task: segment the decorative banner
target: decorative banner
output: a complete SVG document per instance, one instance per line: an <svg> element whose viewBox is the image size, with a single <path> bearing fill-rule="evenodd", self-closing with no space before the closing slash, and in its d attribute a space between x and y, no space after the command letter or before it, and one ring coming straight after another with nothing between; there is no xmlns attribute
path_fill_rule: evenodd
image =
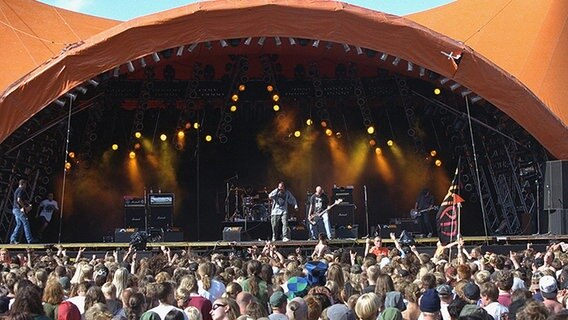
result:
<svg viewBox="0 0 568 320"><path fill-rule="evenodd" d="M456 168L454 177L447 193L440 207L436 217L439 241L444 245L457 240L458 234L458 206L465 200L458 194L459 190L459 185L458 178L461 159L460 159Z"/></svg>

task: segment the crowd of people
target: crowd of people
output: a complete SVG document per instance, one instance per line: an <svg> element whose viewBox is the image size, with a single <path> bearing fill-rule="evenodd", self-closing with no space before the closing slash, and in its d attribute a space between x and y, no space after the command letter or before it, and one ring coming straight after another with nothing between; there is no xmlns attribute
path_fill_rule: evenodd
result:
<svg viewBox="0 0 568 320"><path fill-rule="evenodd" d="M306 320L326 319L335 320L451 319L484 320L567 319L568 315L566 308L568 293L568 245L564 243L550 243L544 252L536 251L529 243L525 250L504 255L483 251L480 246L465 250L462 241L437 246L433 253L420 253L413 244L401 243L391 234L394 248L385 248L381 238L369 239L362 255L353 248L349 250L330 248L323 232L311 256L299 248L287 254L272 242L266 242L263 248L251 247L242 251L236 248L228 253L213 252L198 255L188 250L176 252L166 247L144 257L132 247L122 254L118 251L87 257L83 247L71 258L63 247L52 251L15 253L1 248L0 312L5 319L163 319L233 320L237 319Z"/></svg>

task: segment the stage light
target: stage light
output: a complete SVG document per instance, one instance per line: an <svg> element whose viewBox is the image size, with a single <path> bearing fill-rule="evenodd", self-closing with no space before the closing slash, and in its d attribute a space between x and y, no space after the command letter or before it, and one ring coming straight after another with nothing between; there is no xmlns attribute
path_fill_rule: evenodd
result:
<svg viewBox="0 0 568 320"><path fill-rule="evenodd" d="M274 104L276 105L273 105L273 109L276 113L277 112L280 110L280 106L278 104Z"/></svg>
<svg viewBox="0 0 568 320"><path fill-rule="evenodd" d="M296 42L294 38L290 37L288 38L289 40L290 45L296 45Z"/></svg>
<svg viewBox="0 0 568 320"><path fill-rule="evenodd" d="M301 132L298 130L297 130L294 132L294 136L297 138L299 138L301 136Z"/></svg>
<svg viewBox="0 0 568 320"><path fill-rule="evenodd" d="M382 154L382 152L381 148L377 147L375 149L375 153L378 155Z"/></svg>
<svg viewBox="0 0 568 320"><path fill-rule="evenodd" d="M178 48L176 55L178 56L182 56L183 54L184 47L183 45L179 47Z"/></svg>
<svg viewBox="0 0 568 320"><path fill-rule="evenodd" d="M260 37L257 43L259 44L257 45L263 46L266 39L266 37Z"/></svg>
<svg viewBox="0 0 568 320"><path fill-rule="evenodd" d="M449 80L450 82L450 79L444 77L444 78L441 79L440 82L442 85L446 84Z"/></svg>
<svg viewBox="0 0 568 320"><path fill-rule="evenodd" d="M89 83L95 87L97 87L99 84L99 82L93 79L88 80Z"/></svg>
<svg viewBox="0 0 568 320"><path fill-rule="evenodd" d="M113 77L117 78L118 77L119 77L120 68L119 67L115 67L115 69L113 71Z"/></svg>
<svg viewBox="0 0 568 320"><path fill-rule="evenodd" d="M141 132L135 132L134 136L138 139L141 138L142 135Z"/></svg>
<svg viewBox="0 0 568 320"><path fill-rule="evenodd" d="M118 144L114 144L111 146L112 150L116 151L117 150L118 150L119 147Z"/></svg>
<svg viewBox="0 0 568 320"><path fill-rule="evenodd" d="M435 161L435 165L438 167L440 167L442 165L442 161L438 159Z"/></svg>
<svg viewBox="0 0 568 320"><path fill-rule="evenodd" d="M324 120L323 119L320 123L321 127L326 128L327 126L327 122Z"/></svg>
<svg viewBox="0 0 568 320"><path fill-rule="evenodd" d="M238 90L242 92L246 90L246 86L244 84L240 84L238 88Z"/></svg>
<svg viewBox="0 0 568 320"><path fill-rule="evenodd" d="M461 94L462 98L464 98L468 95L472 93L472 91L470 90L464 90L466 91L462 91Z"/></svg>
<svg viewBox="0 0 568 320"><path fill-rule="evenodd" d="M313 125L313 120L309 118L306 120L306 124L309 126Z"/></svg>
<svg viewBox="0 0 568 320"><path fill-rule="evenodd" d="M236 112L237 110L237 106L235 105L231 105L230 108L231 113L232 112Z"/></svg>
<svg viewBox="0 0 568 320"><path fill-rule="evenodd" d="M228 44L226 40L222 39L221 41L220 39L220 44L222 48L223 46L223 48L228 46Z"/></svg>
<svg viewBox="0 0 568 320"><path fill-rule="evenodd" d="M350 50L350 48L348 44L343 44L343 47L345 52L349 52Z"/></svg>
<svg viewBox="0 0 568 320"><path fill-rule="evenodd" d="M393 140L388 140L387 143L388 146L391 147L395 144L394 143Z"/></svg>
<svg viewBox="0 0 568 320"><path fill-rule="evenodd" d="M336 135L336 138L341 139L342 137L342 133L338 131L335 135Z"/></svg>
<svg viewBox="0 0 568 320"><path fill-rule="evenodd" d="M247 37L249 38L245 39L244 44L248 46L249 46L252 41L252 37Z"/></svg>
<svg viewBox="0 0 568 320"><path fill-rule="evenodd" d="M191 52L193 52L196 48L198 45L198 43L193 43L195 44L191 44L188 48L188 51Z"/></svg>
<svg viewBox="0 0 568 320"><path fill-rule="evenodd" d="M437 155L437 151L436 150L432 150L430 153L431 156L434 157Z"/></svg>
<svg viewBox="0 0 568 320"><path fill-rule="evenodd" d="M61 107L62 107L64 106L66 102L63 100L58 99L54 101L56 102L55 103Z"/></svg>
<svg viewBox="0 0 568 320"><path fill-rule="evenodd" d="M313 47L317 48L319 46L320 40L314 40L312 44Z"/></svg>
<svg viewBox="0 0 568 320"><path fill-rule="evenodd" d="M158 53L154 52L153 54L152 52L152 58L156 63L160 61L160 57L159 57Z"/></svg>
<svg viewBox="0 0 568 320"><path fill-rule="evenodd" d="M132 150L129 154L129 158L131 159L135 159L136 155L137 154L133 151Z"/></svg>
<svg viewBox="0 0 568 320"><path fill-rule="evenodd" d="M388 59L388 55L387 53L383 53L380 58L380 60L384 61L383 62L387 60Z"/></svg>
<svg viewBox="0 0 568 320"><path fill-rule="evenodd" d="M433 92L434 92L435 95L440 95L441 91L439 88L435 88Z"/></svg>
<svg viewBox="0 0 568 320"><path fill-rule="evenodd" d="M277 36L275 37L274 38L275 43L278 47L279 46L282 44L281 38L280 40L280 37Z"/></svg>
<svg viewBox="0 0 568 320"><path fill-rule="evenodd" d="M192 126L191 122L187 122L185 125L185 129L189 130L190 128L191 130Z"/></svg>
<svg viewBox="0 0 568 320"><path fill-rule="evenodd" d="M328 127L325 131L325 133L327 136L331 136L333 135L333 131L330 129Z"/></svg>
<svg viewBox="0 0 568 320"><path fill-rule="evenodd" d="M479 96L474 96L476 97L473 97L470 99L471 103L475 103L483 99L483 98Z"/></svg>
<svg viewBox="0 0 568 320"><path fill-rule="evenodd" d="M240 97L236 94L234 94L231 96L231 100L235 102L237 102L239 98Z"/></svg>
<svg viewBox="0 0 568 320"><path fill-rule="evenodd" d="M461 86L459 83L455 83L451 85L450 88L453 92L454 91Z"/></svg>
<svg viewBox="0 0 568 320"><path fill-rule="evenodd" d="M407 63L407 70L408 72L412 72L413 70L413 63L409 61Z"/></svg>
<svg viewBox="0 0 568 320"><path fill-rule="evenodd" d="M70 170L72 166L70 162L66 162L64 166L66 170Z"/></svg>
<svg viewBox="0 0 568 320"><path fill-rule="evenodd" d="M369 145L372 147L374 147L376 144L376 140L374 139L370 139L369 141Z"/></svg>
<svg viewBox="0 0 568 320"><path fill-rule="evenodd" d="M267 85L266 89L268 92L272 92L274 89L275 88L271 85Z"/></svg>
<svg viewBox="0 0 568 320"><path fill-rule="evenodd" d="M141 144L140 143L136 143L134 146L135 151L136 150L139 150L141 148Z"/></svg>
<svg viewBox="0 0 568 320"><path fill-rule="evenodd" d="M363 53L363 52L362 48L357 46L356 49L358 55L362 55Z"/></svg>
<svg viewBox="0 0 568 320"><path fill-rule="evenodd" d="M200 126L198 122L195 122L193 125L194 129L199 129Z"/></svg>
<svg viewBox="0 0 568 320"><path fill-rule="evenodd" d="M272 98L274 102L278 102L279 100L279 96L278 94L274 94L272 97Z"/></svg>
<svg viewBox="0 0 568 320"><path fill-rule="evenodd" d="M373 126L369 126L367 129L367 133L371 135L375 133L375 128Z"/></svg>
<svg viewBox="0 0 568 320"><path fill-rule="evenodd" d="M128 61L127 64L127 68L129 71L130 72L134 72L135 70L135 68L132 62L133 61Z"/></svg>
<svg viewBox="0 0 568 320"><path fill-rule="evenodd" d="M210 135L206 135L205 137L205 141L210 142L212 141L212 136Z"/></svg>
<svg viewBox="0 0 568 320"><path fill-rule="evenodd" d="M178 139L183 139L185 136L185 134L183 130L179 130L177 134Z"/></svg>
<svg viewBox="0 0 568 320"><path fill-rule="evenodd" d="M75 158L75 153L73 152L69 152L68 156L70 156L68 157L72 159Z"/></svg>
<svg viewBox="0 0 568 320"><path fill-rule="evenodd" d="M77 86L75 89L79 91L83 94L86 94L88 90L86 87L81 86Z"/></svg>
<svg viewBox="0 0 568 320"><path fill-rule="evenodd" d="M65 96L69 98L73 101L77 99L77 94L69 92L68 92L64 94L66 95Z"/></svg>
<svg viewBox="0 0 568 320"><path fill-rule="evenodd" d="M401 60L401 58L399 57L395 57L395 58L392 63L394 66L398 66L398 65Z"/></svg>
<svg viewBox="0 0 568 320"><path fill-rule="evenodd" d="M167 135L165 134L161 134L160 136L160 140L165 142L167 139Z"/></svg>
<svg viewBox="0 0 568 320"><path fill-rule="evenodd" d="M424 67L420 66L419 71L419 73L420 77L424 77L425 75L426 70L425 69Z"/></svg>

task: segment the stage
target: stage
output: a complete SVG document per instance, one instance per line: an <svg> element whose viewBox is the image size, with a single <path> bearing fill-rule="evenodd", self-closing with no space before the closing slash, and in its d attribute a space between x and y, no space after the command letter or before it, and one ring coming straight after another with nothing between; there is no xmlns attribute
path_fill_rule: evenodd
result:
<svg viewBox="0 0 568 320"><path fill-rule="evenodd" d="M545 234L540 235L492 236L464 236L465 247L469 249L475 246L481 246L486 251L507 255L510 250L519 251L526 249L527 243L532 243L534 248L542 252L551 241L568 241L568 235L561 235ZM260 248L265 245L265 241L220 241L186 242L148 242L144 251L148 254L159 251L160 247L164 246L173 250L188 250L200 254L209 254L213 252L228 253L237 250L243 250L255 246ZM95 254L103 252L118 250L127 250L129 243L101 242L93 243L71 243L11 244L0 245L0 248L5 248L13 252L20 252L32 249L37 252L43 252L47 250L55 250L59 247L66 249L69 256L74 257L76 250L86 247L85 254ZM273 243L285 253L292 252L297 248L301 248L303 252L310 252L318 242L314 240L293 239L287 242L279 241ZM356 249L361 255L367 239L359 238L351 239L335 239L329 241L329 245L332 250L337 250L341 248ZM429 238L414 238L415 244L419 251L433 254L438 238L433 237ZM384 237L383 242L387 247L394 247L392 240Z"/></svg>

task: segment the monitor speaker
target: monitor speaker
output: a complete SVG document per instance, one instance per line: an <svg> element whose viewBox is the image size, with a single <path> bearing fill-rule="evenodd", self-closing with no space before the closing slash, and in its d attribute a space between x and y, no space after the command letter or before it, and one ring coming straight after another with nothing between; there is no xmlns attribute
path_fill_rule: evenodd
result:
<svg viewBox="0 0 568 320"><path fill-rule="evenodd" d="M230 242L239 242L241 241L241 237L242 227L238 227L234 226L236 227L225 227L223 230L223 241Z"/></svg>
<svg viewBox="0 0 568 320"><path fill-rule="evenodd" d="M129 243L132 239L132 235L138 231L138 229L134 228L129 228L123 229L117 228L116 230L115 228L114 241L116 243Z"/></svg>

